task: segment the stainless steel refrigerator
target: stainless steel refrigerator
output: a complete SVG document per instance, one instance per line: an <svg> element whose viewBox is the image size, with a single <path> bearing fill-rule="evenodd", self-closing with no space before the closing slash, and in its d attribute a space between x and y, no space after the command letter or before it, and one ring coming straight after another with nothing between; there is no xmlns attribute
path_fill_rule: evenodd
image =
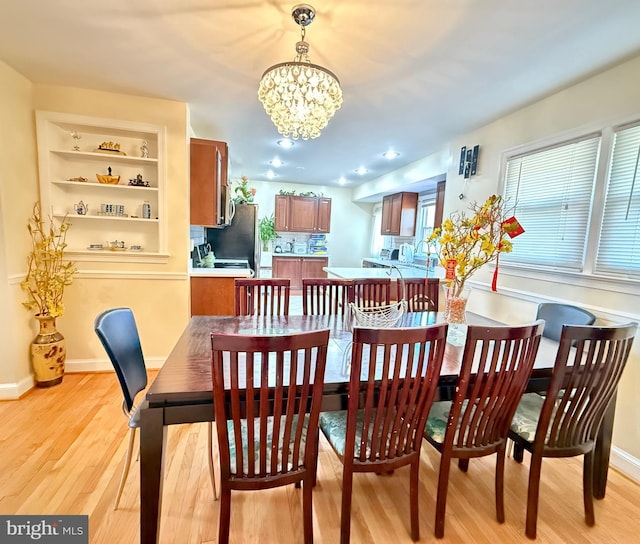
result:
<svg viewBox="0 0 640 544"><path fill-rule="evenodd" d="M235 206L235 213L230 225L223 228L207 228L207 240L217 259L245 259L249 261L249 265L257 277L259 267L261 246L258 227L258 206L253 204L240 204Z"/></svg>

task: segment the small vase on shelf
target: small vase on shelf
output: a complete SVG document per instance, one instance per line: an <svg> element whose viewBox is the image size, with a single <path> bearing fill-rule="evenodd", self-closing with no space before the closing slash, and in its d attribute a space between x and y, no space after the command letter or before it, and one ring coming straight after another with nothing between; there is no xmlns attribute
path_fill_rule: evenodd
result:
<svg viewBox="0 0 640 544"><path fill-rule="evenodd" d="M444 286L445 294L445 320L449 325L447 339L448 343L455 346L461 346L465 344L467 331L466 316L466 309L469 293L469 288L461 288L455 284L450 286Z"/></svg>

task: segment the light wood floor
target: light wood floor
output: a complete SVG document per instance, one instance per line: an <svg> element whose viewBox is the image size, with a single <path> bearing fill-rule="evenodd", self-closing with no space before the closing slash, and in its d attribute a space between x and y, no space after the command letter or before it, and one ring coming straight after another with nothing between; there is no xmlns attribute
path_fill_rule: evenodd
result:
<svg viewBox="0 0 640 544"><path fill-rule="evenodd" d="M139 464L134 461L118 512L112 509L126 448L126 424L120 409L121 392L114 374L67 374L62 384L49 390L35 389L20 400L0 402L0 514L88 514L90 518L90 543L123 544L139 542ZM537 543L637 543L640 533L640 486L611 470L606 499L596 502L596 527L588 528L584 523L581 490L581 462L577 459L544 461ZM161 533L162 544L212 543L217 541L218 502L213 502L206 461L206 425L171 426L168 437ZM524 526L528 467L507 459L506 482L506 523L500 526L495 519L493 485L494 458L472 461L467 475L452 467L444 543L529 542L524 535ZM355 478L352 518L352 543L409 543L408 474L403 468L390 476L360 475ZM302 542L300 491L291 486L270 491L237 493L232 496L231 542L274 544ZM314 534L316 543L338 543L342 466L325 442L321 442L318 481L314 494ZM437 542L433 535L436 473L440 455L425 442L421 472L420 503L421 542Z"/></svg>

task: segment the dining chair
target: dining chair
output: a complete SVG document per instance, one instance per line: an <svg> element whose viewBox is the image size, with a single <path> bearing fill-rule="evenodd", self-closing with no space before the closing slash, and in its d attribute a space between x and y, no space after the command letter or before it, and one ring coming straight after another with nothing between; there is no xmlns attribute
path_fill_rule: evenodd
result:
<svg viewBox="0 0 640 544"><path fill-rule="evenodd" d="M427 415L437 389L446 341L447 323L423 328L354 328L347 410L320 413L320 428L343 464L343 477L340 543L347 544L350 540L352 490L354 473L369 472L384 473L406 465L411 465L409 477L409 496L411 535L413 540L419 540L418 483L422 437Z"/></svg>
<svg viewBox="0 0 640 544"><path fill-rule="evenodd" d="M531 453L527 500L526 535L532 539L536 537L536 531L542 462L543 457L568 457L584 455L583 470L583 497L586 524L592 527L595 523L593 496L593 470L595 443L602 419L611 402L614 402L617 386L626 364L637 328L637 323L607 327L563 325L556 358L549 385L545 396L530 393L523 395L512 422L509 437L515 442L514 457L518 462L522 462L524 448Z"/></svg>
<svg viewBox="0 0 640 544"><path fill-rule="evenodd" d="M229 542L231 490L259 490L292 484L303 485L303 528L305 544L313 543L312 510L312 492L317 464L318 434L318 419L322 398L329 329L316 331L270 336L211 333L213 396L220 462L220 513L218 543L225 544Z"/></svg>
<svg viewBox="0 0 640 544"><path fill-rule="evenodd" d="M439 296L439 278L408 278L404 280L404 297L407 302L409 312L428 311L438 312Z"/></svg>
<svg viewBox="0 0 640 544"><path fill-rule="evenodd" d="M147 376L145 363L137 327L133 313L130 308L115 308L106 310L97 316L94 323L94 329L104 348L113 366L119 381L123 395L122 409L128 420L129 438L125 461L114 505L114 510L118 508L119 503L130 468L136 432L140 425L140 410L146 406L146 400L135 406L136 396L147 387ZM212 456L212 424L209 422L209 471L215 499L217 496L214 467Z"/></svg>
<svg viewBox="0 0 640 544"><path fill-rule="evenodd" d="M344 315L348 310L348 304L354 300L354 281L350 279L334 278L302 278L302 295L303 315Z"/></svg>
<svg viewBox="0 0 640 544"><path fill-rule="evenodd" d="M495 481L495 497L497 521L504 523L504 472L506 443L512 418L529 380L538 349L544 321L539 320L530 324L518 326L500 326L490 327L469 325L454 394L452 400L434 402L428 415L424 437L441 453L437 491L435 519L435 537L440 538L444 537L445 516L451 460L457 458L460 469L466 472L471 458L497 454Z"/></svg>
<svg viewBox="0 0 640 544"><path fill-rule="evenodd" d="M290 290L290 279L280 278L266 278L262 279L254 278L235 278L235 313L237 316L246 315L270 315L287 316L289 312Z"/></svg>
<svg viewBox="0 0 640 544"><path fill-rule="evenodd" d="M545 327L543 333L543 337L559 342L560 340L563 325L591 325L596 321L596 316L590 312L577 306L558 303L542 303L538 305L536 319L545 319Z"/></svg>
<svg viewBox="0 0 640 544"><path fill-rule="evenodd" d="M368 307L386 305L390 304L391 292L391 278L359 278L354 280L354 303L359 307Z"/></svg>

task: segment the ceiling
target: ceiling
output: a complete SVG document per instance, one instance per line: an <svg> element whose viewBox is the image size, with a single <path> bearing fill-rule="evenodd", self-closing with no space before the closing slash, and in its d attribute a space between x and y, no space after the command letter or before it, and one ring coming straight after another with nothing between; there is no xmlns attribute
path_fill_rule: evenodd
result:
<svg viewBox="0 0 640 544"><path fill-rule="evenodd" d="M351 187L373 179L441 149L451 139L640 52L640 4L639 0L319 0L311 2L318 14L306 31L310 60L334 72L342 83L344 103L317 140L299 141L288 151L275 145L280 136L256 98L260 76L271 65L293 59L301 30L290 16L295 0L83 0L23 0L1 4L0 59L35 83L63 85L176 100L189 103L193 133L197 137L223 140L229 143L232 179L245 175L251 180L266 180L265 174L271 167L277 176L272 183L295 182L329 186L344 175ZM381 156L389 147L401 153L393 162ZM286 165L273 169L268 162L277 155ZM369 171L363 177L353 172L362 165Z"/></svg>

